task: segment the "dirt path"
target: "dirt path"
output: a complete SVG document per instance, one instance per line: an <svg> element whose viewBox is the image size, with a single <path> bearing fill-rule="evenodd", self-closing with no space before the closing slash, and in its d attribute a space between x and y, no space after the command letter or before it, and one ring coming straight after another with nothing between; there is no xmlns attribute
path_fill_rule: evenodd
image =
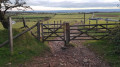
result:
<svg viewBox="0 0 120 67"><path fill-rule="evenodd" d="M43 57L38 57L34 58L31 62L27 63L26 62L24 66L21 67L109 67L109 65L103 61L91 51L84 46L83 43L86 41L71 41L70 43L76 44L75 45L75 47L70 47L67 49L62 49L60 48L64 46L64 42L60 42L56 41L57 42L49 42L49 45L51 49L52 53L50 54L48 54ZM74 32L79 32L77 31L71 31ZM58 39L60 38L55 38Z"/></svg>

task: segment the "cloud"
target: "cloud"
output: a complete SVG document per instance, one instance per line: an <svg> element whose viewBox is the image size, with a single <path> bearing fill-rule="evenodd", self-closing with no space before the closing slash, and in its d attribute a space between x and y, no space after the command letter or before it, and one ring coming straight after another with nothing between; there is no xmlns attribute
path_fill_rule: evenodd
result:
<svg viewBox="0 0 120 67"><path fill-rule="evenodd" d="M37 2L43 1L50 2L62 2L66 1L70 2L81 3L89 2L90 4L90 2L94 3L99 2L108 2L106 3L111 2L119 2L119 0L25 0L32 3Z"/></svg>
<svg viewBox="0 0 120 67"><path fill-rule="evenodd" d="M68 8L79 8L92 7L112 7L116 6L116 3L78 3L66 2L62 2L60 3L54 3L56 4L52 3L54 4L48 3L50 4L43 5L41 6L50 7L60 7L65 8L63 7Z"/></svg>
<svg viewBox="0 0 120 67"><path fill-rule="evenodd" d="M106 0L102 2L100 1L102 0L95 0L97 1L93 0L86 0L86 2L80 2L68 1L54 2L53 2L46 0L28 0L27 4L28 2L28 5L33 6L37 6L50 7L55 7L68 8L79 8L92 7L114 7L119 3L115 2L111 2L112 1L110 0L110 2L105 2L107 1ZM94 1L96 2L93 2Z"/></svg>

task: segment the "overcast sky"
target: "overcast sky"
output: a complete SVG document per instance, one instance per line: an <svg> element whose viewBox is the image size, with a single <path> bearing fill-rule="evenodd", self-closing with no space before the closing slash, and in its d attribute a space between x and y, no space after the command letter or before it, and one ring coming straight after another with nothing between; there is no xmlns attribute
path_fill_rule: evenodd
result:
<svg viewBox="0 0 120 67"><path fill-rule="evenodd" d="M27 4L27 5L31 6L34 10L70 10L85 9L117 9L118 8L117 5L118 4L120 3L119 0L26 0Z"/></svg>

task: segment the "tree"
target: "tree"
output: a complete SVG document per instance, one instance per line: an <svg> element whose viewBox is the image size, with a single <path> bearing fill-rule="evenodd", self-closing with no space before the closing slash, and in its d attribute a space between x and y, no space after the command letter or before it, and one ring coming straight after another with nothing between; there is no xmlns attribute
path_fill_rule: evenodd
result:
<svg viewBox="0 0 120 67"><path fill-rule="evenodd" d="M23 0L15 0L14 3L9 0L0 0L0 21L5 29L8 29L8 21L6 15L7 10L15 8L17 8L19 11L21 7L25 9L30 8L31 10L30 6L23 6L27 3Z"/></svg>

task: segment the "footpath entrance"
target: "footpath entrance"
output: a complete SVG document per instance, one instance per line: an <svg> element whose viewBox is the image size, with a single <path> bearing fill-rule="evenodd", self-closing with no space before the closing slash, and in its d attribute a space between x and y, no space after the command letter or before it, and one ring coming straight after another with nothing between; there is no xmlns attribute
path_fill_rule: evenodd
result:
<svg viewBox="0 0 120 67"><path fill-rule="evenodd" d="M81 24L83 25L79 24L75 25L70 25L70 23L59 23L55 24L57 23L51 24L45 24L41 23L40 26L40 31L41 29L40 34L42 35L40 35L42 42L49 41L64 41L65 45L69 44L70 41L75 40L99 40L105 38L106 36L110 36L109 35L116 25L119 25L120 23L109 23L99 24L101 23L97 24ZM55 37L59 37L61 39L57 40L55 39ZM71 32L73 31L78 31L76 32Z"/></svg>

